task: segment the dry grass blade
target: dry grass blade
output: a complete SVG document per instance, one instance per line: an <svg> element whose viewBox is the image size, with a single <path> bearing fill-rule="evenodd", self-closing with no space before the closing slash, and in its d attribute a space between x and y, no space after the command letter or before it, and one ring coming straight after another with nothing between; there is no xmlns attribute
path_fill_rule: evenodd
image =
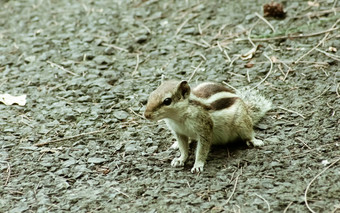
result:
<svg viewBox="0 0 340 213"><path fill-rule="evenodd" d="M224 81L222 83L233 89L234 91L238 91L236 88Z"/></svg>
<svg viewBox="0 0 340 213"><path fill-rule="evenodd" d="M49 63L53 68L54 66L57 67L62 70L66 72L75 76L79 76L79 75L71 71L70 71L62 66L57 64L50 61L47 61L47 63Z"/></svg>
<svg viewBox="0 0 340 213"><path fill-rule="evenodd" d="M315 211L309 206L308 201L307 195L310 187L315 180L326 171L331 167L337 163L339 160L340 162L340 158L337 159L332 163L328 166L322 171L315 176L309 183L306 188L304 195L304 199L306 207L308 208L310 212L315 213Z"/></svg>
<svg viewBox="0 0 340 213"><path fill-rule="evenodd" d="M197 16L198 15L194 15L194 16L189 17L178 27L176 31L175 36L179 35L178 34L182 29L189 21L191 19Z"/></svg>
<svg viewBox="0 0 340 213"><path fill-rule="evenodd" d="M53 143L64 141L80 137L88 135L92 135L100 133L104 133L104 130L96 130L98 131L86 132L88 133L83 133L76 135L72 136L59 139L49 141L41 143L37 143L33 145L39 147Z"/></svg>
<svg viewBox="0 0 340 213"><path fill-rule="evenodd" d="M330 89L332 87L327 87L321 94L317 96L306 102L307 103L309 103L319 98L320 97Z"/></svg>
<svg viewBox="0 0 340 213"><path fill-rule="evenodd" d="M139 64L139 54L137 54L136 57L136 65L134 70L132 74L133 77L137 72Z"/></svg>
<svg viewBox="0 0 340 213"><path fill-rule="evenodd" d="M113 48L121 51L128 52L128 50L124 48L119 47L115 45L106 43L101 44L104 46L111 47Z"/></svg>
<svg viewBox="0 0 340 213"><path fill-rule="evenodd" d="M274 33L276 32L273 26L262 16L256 12L255 15L268 25L272 30Z"/></svg>
<svg viewBox="0 0 340 213"><path fill-rule="evenodd" d="M7 185L9 181L9 179L11 175L11 167L9 163L10 162L2 161L1 162L7 163L7 176L6 180L4 184L4 186L8 186Z"/></svg>
<svg viewBox="0 0 340 213"><path fill-rule="evenodd" d="M262 199L266 204L268 209L268 212L272 211L271 210L269 202L264 198L261 196L255 193L255 195Z"/></svg>
<svg viewBox="0 0 340 213"><path fill-rule="evenodd" d="M333 8L331 9L319 11L313 12L309 12L303 15L299 16L292 17L296 19L301 18L307 17L310 18L322 16L330 13L335 13L335 14L340 11L340 7L335 8L333 4ZM336 1L333 2L336 3Z"/></svg>
<svg viewBox="0 0 340 213"><path fill-rule="evenodd" d="M238 175L235 179L235 181L233 189L231 194L228 198L225 203L225 205L229 202L234 193L235 192L238 180L238 179L240 175Z"/></svg>
<svg viewBox="0 0 340 213"><path fill-rule="evenodd" d="M260 85L268 78L272 71L273 67L273 62L270 57L268 57L264 52L264 56L269 60L271 65L270 64L270 69L264 79L261 80L258 84L251 88L251 90L255 89L256 88Z"/></svg>
<svg viewBox="0 0 340 213"><path fill-rule="evenodd" d="M128 198L129 198L131 197L127 194L115 188L113 188L114 190L123 195L127 197Z"/></svg>
<svg viewBox="0 0 340 213"><path fill-rule="evenodd" d="M252 41L256 42L261 41L259 42L276 40L287 39L302 38L318 36L326 33L334 31L338 29L340 29L336 27L336 28L325 30L318 32L307 34L291 35L281 36L265 38L252 38L251 37ZM238 41L243 41L250 40L247 38L239 38L234 40L237 42Z"/></svg>
<svg viewBox="0 0 340 213"><path fill-rule="evenodd" d="M227 60L228 63L231 62L231 59L228 54L226 50L223 49L219 41L217 41L217 45L220 51L223 52L228 61Z"/></svg>
<svg viewBox="0 0 340 213"><path fill-rule="evenodd" d="M296 114L304 119L305 119L305 116L300 113L297 112L283 107L278 107L278 108L292 113Z"/></svg>
<svg viewBox="0 0 340 213"><path fill-rule="evenodd" d="M294 202L290 202L284 210L283 213L286 213L289 208L293 203Z"/></svg>
<svg viewBox="0 0 340 213"><path fill-rule="evenodd" d="M304 54L300 57L294 62L295 64L302 60L305 56L309 55L310 53L316 49L322 44L326 41L327 38L330 33L331 32L327 32L323 38L323 39L320 40L318 44L311 49L306 53ZM340 19L338 19L333 25L330 29L332 29L336 28L336 27L338 23L339 21L340 23Z"/></svg>
<svg viewBox="0 0 340 213"><path fill-rule="evenodd" d="M340 61L340 57L336 55L329 53L326 52L318 48L316 48L317 51L322 53L331 58L337 61Z"/></svg>
<svg viewBox="0 0 340 213"><path fill-rule="evenodd" d="M195 69L191 75L188 80L189 83L193 77L201 65L202 65L203 61L200 62L200 63Z"/></svg>
<svg viewBox="0 0 340 213"><path fill-rule="evenodd" d="M318 148L323 147L328 147L333 145L338 146L338 142L334 142L332 143L321 145L320 144L317 148L309 149L309 150L297 153L288 155L282 157L283 159L290 158L298 156L305 155L308 153L317 151Z"/></svg>
<svg viewBox="0 0 340 213"><path fill-rule="evenodd" d="M137 113L130 107L129 110L134 114L140 118L144 120L146 120L144 119L146 118L141 115Z"/></svg>
<svg viewBox="0 0 340 213"><path fill-rule="evenodd" d="M195 41L192 41L187 39L181 38L176 38L179 40L189 43L193 44L206 48L210 47L205 44L200 43Z"/></svg>

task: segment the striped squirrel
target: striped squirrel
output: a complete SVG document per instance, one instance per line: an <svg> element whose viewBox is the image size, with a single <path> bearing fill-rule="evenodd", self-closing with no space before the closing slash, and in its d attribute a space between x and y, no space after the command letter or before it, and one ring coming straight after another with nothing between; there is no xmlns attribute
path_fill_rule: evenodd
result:
<svg viewBox="0 0 340 213"><path fill-rule="evenodd" d="M254 137L253 125L258 122L271 107L271 102L258 94L253 90L235 92L219 84L210 82L199 84L196 88L191 89L187 81L179 81L172 80L164 82L154 91L150 94L144 114L145 118L155 121L164 119L169 128L171 129L177 140L177 144L181 154L179 158L174 158L170 164L174 167L183 166L188 157L189 143L189 139L197 141L194 167L191 170L192 173L202 172L206 160L212 144L225 144L240 139L247 142L248 146L252 145L256 147L264 145L263 141L259 140Z"/></svg>

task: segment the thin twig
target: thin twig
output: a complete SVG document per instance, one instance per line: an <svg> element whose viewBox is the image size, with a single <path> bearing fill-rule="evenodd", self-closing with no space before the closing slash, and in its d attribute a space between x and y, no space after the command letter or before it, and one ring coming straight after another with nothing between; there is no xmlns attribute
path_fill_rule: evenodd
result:
<svg viewBox="0 0 340 213"><path fill-rule="evenodd" d="M113 189L121 194L122 194L128 198L130 198L130 196L123 192L115 188L113 188Z"/></svg>
<svg viewBox="0 0 340 213"><path fill-rule="evenodd" d="M326 30L322 31L308 34L290 35L281 36L265 38L252 38L251 37L252 41L259 42L269 41L276 40L286 39L301 38L312 37L317 36L330 32L334 31L340 28L335 27L337 28L333 28ZM237 39L233 40L237 42L240 41L245 41L250 40L247 38L239 38Z"/></svg>
<svg viewBox="0 0 340 213"><path fill-rule="evenodd" d="M201 65L202 65L203 61L200 62L200 63L195 69L191 75L188 80L189 83L193 77Z"/></svg>
<svg viewBox="0 0 340 213"><path fill-rule="evenodd" d="M54 66L57 67L62 70L66 72L75 76L79 76L79 75L71 71L70 71L62 66L52 62L48 60L47 63L49 63L53 68Z"/></svg>
<svg viewBox="0 0 340 213"><path fill-rule="evenodd" d="M297 112L283 107L278 107L278 108L292 113L296 114L304 119L305 119L305 116L300 113Z"/></svg>
<svg viewBox="0 0 340 213"><path fill-rule="evenodd" d="M219 41L217 41L217 45L220 51L222 52L223 50L221 46Z"/></svg>
<svg viewBox="0 0 340 213"><path fill-rule="evenodd" d="M253 29L257 23L256 21L255 23L250 29L248 33L248 36L247 37L250 43L252 44L253 48L257 48L257 47L252 40L250 36L251 36L251 33Z"/></svg>
<svg viewBox="0 0 340 213"><path fill-rule="evenodd" d="M202 43L204 43L206 46L211 47L211 46L208 42L203 39L200 39Z"/></svg>
<svg viewBox="0 0 340 213"><path fill-rule="evenodd" d="M224 54L228 60L228 62L231 62L231 60L226 50L224 50L221 46L219 41L217 41L217 44L220 51L224 53Z"/></svg>
<svg viewBox="0 0 340 213"><path fill-rule="evenodd" d="M324 10L323 11L309 12L304 15L296 16L292 18L297 19L301 18L306 17L310 18L323 15L334 12L336 12L340 11L340 7L336 8L333 7L332 9Z"/></svg>
<svg viewBox="0 0 340 213"><path fill-rule="evenodd" d="M323 66L327 66L330 64L326 62L307 61L300 61L300 63L309 64L311 64ZM277 61L273 61L274 64L287 63L292 63L295 61L283 61L279 60ZM265 61L260 61L258 62L252 62L255 64L264 64L269 63L271 62ZM244 66L243 64L242 66Z"/></svg>
<svg viewBox="0 0 340 213"><path fill-rule="evenodd" d="M256 12L255 11L255 15L263 21L271 28L274 33L276 32L273 26L262 16Z"/></svg>
<svg viewBox="0 0 340 213"><path fill-rule="evenodd" d="M305 155L310 152L316 151L318 149L326 147L333 145L334 145L338 146L338 142L333 142L335 143L323 144L325 145L320 145L316 148L315 148L301 152L289 155L284 156L282 157L283 159L288 158L290 158L296 156Z"/></svg>
<svg viewBox="0 0 340 213"><path fill-rule="evenodd" d="M201 36L203 34L200 24L198 24L198 29Z"/></svg>
<svg viewBox="0 0 340 213"><path fill-rule="evenodd" d="M288 70L287 71L284 76L283 81L285 81L287 79L289 72L293 70L290 66L289 66L283 61L279 60L279 62L286 66Z"/></svg>
<svg viewBox="0 0 340 213"><path fill-rule="evenodd" d="M175 35L176 37L181 30L188 22L189 20L197 16L198 15L194 15L194 16L189 17L178 27L176 31Z"/></svg>
<svg viewBox="0 0 340 213"><path fill-rule="evenodd" d="M139 64L139 54L137 54L136 57L136 65L134 70L132 74L133 77L137 72Z"/></svg>
<svg viewBox="0 0 340 213"><path fill-rule="evenodd" d="M197 54L202 57L205 62L207 60L205 56L201 53Z"/></svg>
<svg viewBox="0 0 340 213"><path fill-rule="evenodd" d="M319 98L320 97L330 89L332 87L327 87L321 94L317 96L306 102L304 103L309 103Z"/></svg>
<svg viewBox="0 0 340 213"><path fill-rule="evenodd" d="M228 24L225 24L221 26L218 32L213 38L214 39L218 38L222 33L222 32L227 25Z"/></svg>
<svg viewBox="0 0 340 213"><path fill-rule="evenodd" d="M104 46L111 47L118 50L126 52L129 52L127 49L119 47L115 45L106 43L101 44Z"/></svg>
<svg viewBox="0 0 340 213"><path fill-rule="evenodd" d="M299 138L297 138L298 141L302 143L310 150L313 149L311 147L302 140Z"/></svg>
<svg viewBox="0 0 340 213"><path fill-rule="evenodd" d="M49 143L54 143L63 141L72 139L88 135L99 134L97 133L102 133L105 131L103 130L99 130L95 131L84 133L79 134L72 136L59 139L48 141L40 143L37 143L33 145L39 147L46 145L51 144Z"/></svg>
<svg viewBox="0 0 340 213"><path fill-rule="evenodd" d="M187 184L190 189L191 187L189 181L187 179Z"/></svg>
<svg viewBox="0 0 340 213"><path fill-rule="evenodd" d="M338 209L339 211L340 209L340 205L335 205L334 208L335 209L330 212L333 213L339 213Z"/></svg>
<svg viewBox="0 0 340 213"><path fill-rule="evenodd" d="M340 158L337 159L332 163L328 166L322 171L315 176L309 183L306 188L304 195L304 199L306 206L309 210L310 212L315 213L315 211L311 209L311 207L309 206L307 197L308 191L313 182L321 175L327 170L339 161L340 161Z"/></svg>
<svg viewBox="0 0 340 213"><path fill-rule="evenodd" d="M224 81L222 83L233 89L234 91L238 91L236 88Z"/></svg>
<svg viewBox="0 0 340 213"><path fill-rule="evenodd" d="M330 33L331 32L327 32L323 38L324 39L321 39L317 45L304 54L300 57L294 62L296 64L297 63L303 58L308 55L313 51L319 47L320 45L324 43ZM340 19L338 19L332 26L330 29L332 29L336 27L338 22L340 21Z"/></svg>
<svg viewBox="0 0 340 213"><path fill-rule="evenodd" d="M235 174L237 170L234 170L230 179L229 183L231 183L233 180ZM228 150L228 149L227 148L227 150ZM229 156L228 155L228 157L229 157Z"/></svg>
<svg viewBox="0 0 340 213"><path fill-rule="evenodd" d="M333 59L337 61L340 61L340 57L336 55L329 53L326 52L318 48L314 49L320 52Z"/></svg>
<svg viewBox="0 0 340 213"><path fill-rule="evenodd" d="M269 57L264 53L263 55L269 60L271 65L270 64L270 69L264 79L263 79L255 86L250 89L252 90L256 88L261 84L268 78L272 71L273 67L273 61L269 58L271 57Z"/></svg>
<svg viewBox="0 0 340 213"><path fill-rule="evenodd" d="M249 84L251 82L249 74L249 69L247 69L246 74L248 82Z"/></svg>
<svg viewBox="0 0 340 213"><path fill-rule="evenodd" d="M227 51L225 50L223 50L223 52L228 60L228 62L231 62L231 58L229 56Z"/></svg>
<svg viewBox="0 0 340 213"><path fill-rule="evenodd" d="M292 204L294 202L290 202L284 210L283 213L286 213L289 208Z"/></svg>
<svg viewBox="0 0 340 213"><path fill-rule="evenodd" d="M4 186L6 186L8 184L11 173L11 167L9 163L7 161L7 174L8 172L7 176Z"/></svg>
<svg viewBox="0 0 340 213"><path fill-rule="evenodd" d="M238 179L240 175L238 175L235 179L235 181L233 189L231 194L228 198L225 203L225 205L229 202L234 193L235 192L238 180Z"/></svg>
<svg viewBox="0 0 340 213"><path fill-rule="evenodd" d="M255 195L262 199L267 205L268 209L268 212L270 212L271 208L270 209L270 205L266 199L259 195L255 193Z"/></svg>
<svg viewBox="0 0 340 213"><path fill-rule="evenodd" d="M148 32L150 34L152 34L152 32L149 27L148 28L145 24L141 23L141 26L145 28Z"/></svg>
<svg viewBox="0 0 340 213"><path fill-rule="evenodd" d="M137 113L130 107L129 110L134 114L139 117L143 119L145 119L145 117L144 117L141 115L140 115Z"/></svg>
<svg viewBox="0 0 340 213"><path fill-rule="evenodd" d="M178 39L182 41L183 41L193 44L206 48L210 47L205 45L207 44L198 43L200 42L192 41L187 39L181 38L176 38Z"/></svg>
<svg viewBox="0 0 340 213"><path fill-rule="evenodd" d="M230 67L232 67L233 63L242 56L240 55L235 55L237 56L233 58L230 62L229 68Z"/></svg>

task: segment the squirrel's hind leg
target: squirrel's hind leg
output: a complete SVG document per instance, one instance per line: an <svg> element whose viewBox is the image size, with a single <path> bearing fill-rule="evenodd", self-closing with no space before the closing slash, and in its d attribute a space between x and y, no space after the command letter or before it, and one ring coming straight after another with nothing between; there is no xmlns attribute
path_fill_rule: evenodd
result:
<svg viewBox="0 0 340 213"><path fill-rule="evenodd" d="M255 138L255 135L253 127L253 123L251 118L248 113L247 113L235 120L235 126L237 127L237 131L239 136L242 140L246 142L249 147L260 147L264 145L264 142L261 140Z"/></svg>
<svg viewBox="0 0 340 213"><path fill-rule="evenodd" d="M242 140L246 142L249 147L260 147L264 145L264 142L262 140L258 139L255 138L255 134L252 126L253 125L249 126L244 125L242 129L242 130L239 131L239 135Z"/></svg>
<svg viewBox="0 0 340 213"><path fill-rule="evenodd" d="M262 140L256 139L254 136L251 140L247 140L246 142L249 147L253 146L256 147L260 147L264 145L264 142Z"/></svg>

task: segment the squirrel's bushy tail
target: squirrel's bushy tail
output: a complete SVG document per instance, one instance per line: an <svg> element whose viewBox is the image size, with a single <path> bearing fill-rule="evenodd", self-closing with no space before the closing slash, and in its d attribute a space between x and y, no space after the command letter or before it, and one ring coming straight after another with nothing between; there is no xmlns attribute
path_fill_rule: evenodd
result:
<svg viewBox="0 0 340 213"><path fill-rule="evenodd" d="M249 112L251 113L251 117L253 121L254 125L259 122L262 117L266 114L266 112L270 110L272 106L272 102L261 95L260 95L258 91L249 89L250 88L246 88L239 90L236 92L239 97L242 98L245 103L249 108Z"/></svg>

